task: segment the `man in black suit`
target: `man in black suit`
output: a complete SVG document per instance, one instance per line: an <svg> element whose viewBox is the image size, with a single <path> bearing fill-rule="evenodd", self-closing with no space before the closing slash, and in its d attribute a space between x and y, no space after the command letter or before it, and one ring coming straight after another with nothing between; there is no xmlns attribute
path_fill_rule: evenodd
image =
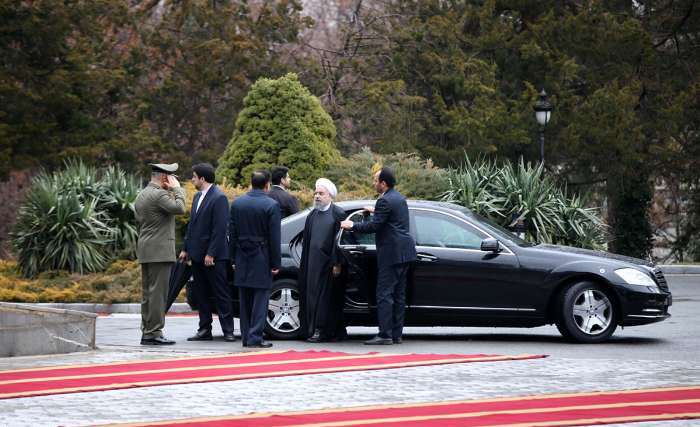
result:
<svg viewBox="0 0 700 427"><path fill-rule="evenodd" d="M376 290L379 334L364 343L368 345L388 345L401 343L405 311L406 283L409 264L416 259L415 241L409 233L409 213L406 200L398 191L394 190L396 180L391 169L384 167L374 175L374 187L380 195L374 208L368 207L367 210L374 213L372 220L366 223L355 224L347 219L340 224L343 229L361 233L376 233L376 239L378 272Z"/></svg>
<svg viewBox="0 0 700 427"><path fill-rule="evenodd" d="M284 218L298 212L299 208L298 200L292 195L288 191L291 183L291 179L289 175L289 168L282 166L272 168L271 175L272 186L267 195L279 203L281 214L281 218Z"/></svg>
<svg viewBox="0 0 700 427"><path fill-rule="evenodd" d="M227 273L229 258L229 249L226 241L229 207L226 195L214 184L215 170L211 164L202 163L193 166L192 181L198 191L193 199L190 221L188 225L183 248L179 256L179 261L184 262L189 258L192 262L192 271L194 276L196 297L199 304L199 325L197 333L187 340L191 341L212 340L212 316L211 297L214 296L219 320L225 340L231 342L235 341L231 289L227 281Z"/></svg>
<svg viewBox="0 0 700 427"><path fill-rule="evenodd" d="M262 336L266 320L273 275L278 274L281 263L281 225L280 210L277 202L268 197L266 193L269 188L270 174L266 171L255 171L251 178L251 191L235 200L231 205L229 229L229 247L235 273L235 285L239 288L240 308L241 334L244 347L261 348L271 348L272 344L264 341Z"/></svg>

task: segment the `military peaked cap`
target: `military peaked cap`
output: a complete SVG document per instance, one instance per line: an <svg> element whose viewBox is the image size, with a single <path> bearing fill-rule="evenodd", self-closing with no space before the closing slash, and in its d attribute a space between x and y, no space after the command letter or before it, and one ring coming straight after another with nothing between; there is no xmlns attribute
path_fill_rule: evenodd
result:
<svg viewBox="0 0 700 427"><path fill-rule="evenodd" d="M159 164L149 163L149 164L154 172L159 172L169 174L176 172L179 166L178 163L166 164Z"/></svg>

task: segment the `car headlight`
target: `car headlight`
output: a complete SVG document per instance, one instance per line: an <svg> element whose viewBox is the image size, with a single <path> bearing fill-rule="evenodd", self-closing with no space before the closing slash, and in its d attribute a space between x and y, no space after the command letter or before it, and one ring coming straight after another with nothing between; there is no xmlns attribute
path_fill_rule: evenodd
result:
<svg viewBox="0 0 700 427"><path fill-rule="evenodd" d="M623 268L615 270L615 274L622 278L627 284L634 285L656 288L658 289L656 282L649 276L638 270L631 268Z"/></svg>

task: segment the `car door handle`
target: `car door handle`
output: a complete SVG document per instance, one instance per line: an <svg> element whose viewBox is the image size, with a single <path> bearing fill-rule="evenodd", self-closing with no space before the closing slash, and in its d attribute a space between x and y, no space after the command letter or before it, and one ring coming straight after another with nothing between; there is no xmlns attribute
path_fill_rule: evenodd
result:
<svg viewBox="0 0 700 427"><path fill-rule="evenodd" d="M365 253L365 251L366 247L361 245L345 245L347 246L342 246L342 249L347 250L349 254L354 255L361 255Z"/></svg>
<svg viewBox="0 0 700 427"><path fill-rule="evenodd" d="M418 260L424 262L434 262L438 260L439 259L435 256L429 254L419 253L417 256Z"/></svg>

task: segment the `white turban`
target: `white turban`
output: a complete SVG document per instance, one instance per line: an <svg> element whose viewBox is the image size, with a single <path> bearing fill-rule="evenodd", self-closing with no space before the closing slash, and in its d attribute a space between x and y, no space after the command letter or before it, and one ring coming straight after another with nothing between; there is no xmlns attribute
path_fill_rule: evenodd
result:
<svg viewBox="0 0 700 427"><path fill-rule="evenodd" d="M329 180L325 178L320 178L316 181L315 186L318 187L320 186L325 188L329 193L334 200L337 195L337 189L335 185Z"/></svg>

